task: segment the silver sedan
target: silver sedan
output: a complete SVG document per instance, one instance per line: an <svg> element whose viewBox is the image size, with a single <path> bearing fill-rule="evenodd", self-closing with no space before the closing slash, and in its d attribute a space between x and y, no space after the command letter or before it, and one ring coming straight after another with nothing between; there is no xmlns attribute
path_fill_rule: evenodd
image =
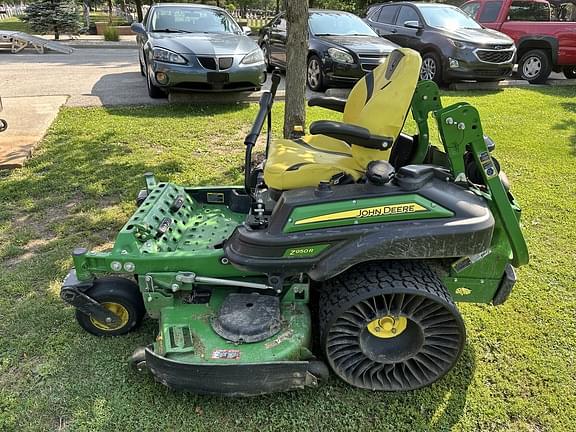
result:
<svg viewBox="0 0 576 432"><path fill-rule="evenodd" d="M259 90L266 78L266 68L263 54L257 43L248 37L249 28L241 28L226 11L218 7L194 4L164 4L151 6L142 23L132 23L132 29L137 35L141 73L146 77L149 95L153 98L164 97L170 89L197 91L226 91Z"/></svg>

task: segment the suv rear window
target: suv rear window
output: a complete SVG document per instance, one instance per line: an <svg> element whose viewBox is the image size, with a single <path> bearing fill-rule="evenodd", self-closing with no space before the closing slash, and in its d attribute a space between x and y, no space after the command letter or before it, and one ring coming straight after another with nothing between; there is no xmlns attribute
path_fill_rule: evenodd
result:
<svg viewBox="0 0 576 432"><path fill-rule="evenodd" d="M486 3L483 10L479 17L479 22L484 23L496 22L502 6L502 2L498 1L491 1Z"/></svg>
<svg viewBox="0 0 576 432"><path fill-rule="evenodd" d="M551 21L551 11L549 3L530 1L513 1L509 10L509 21Z"/></svg>
<svg viewBox="0 0 576 432"><path fill-rule="evenodd" d="M390 6L386 6L382 7L382 8L379 15L377 19L378 22L388 24L393 24L394 22L394 18L399 7L398 5L392 5Z"/></svg>

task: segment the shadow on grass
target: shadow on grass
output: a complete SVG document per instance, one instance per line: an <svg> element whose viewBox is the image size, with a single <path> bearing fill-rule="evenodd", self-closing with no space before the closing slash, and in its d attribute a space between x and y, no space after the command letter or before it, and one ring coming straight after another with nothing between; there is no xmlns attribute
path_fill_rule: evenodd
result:
<svg viewBox="0 0 576 432"><path fill-rule="evenodd" d="M101 76L91 89L90 95L98 97L103 106L140 105L144 104L153 105L167 105L167 98L152 99L148 96L145 78L138 71L133 72L109 73ZM251 92L190 92L185 92L188 102L177 106L201 106L213 114L229 113L243 109L249 104L245 99ZM180 115L184 116L192 111L180 110ZM215 110L211 111L210 106L218 106ZM160 117L169 116L160 113ZM137 56L134 64L138 64ZM146 109L140 114L145 115Z"/></svg>
<svg viewBox="0 0 576 432"><path fill-rule="evenodd" d="M573 133L569 138L569 144L571 147L571 152L573 156L576 156L576 120L570 119L562 119L552 127L556 130L569 131ZM576 103L572 102L564 102L559 104L567 111L571 112L576 114Z"/></svg>

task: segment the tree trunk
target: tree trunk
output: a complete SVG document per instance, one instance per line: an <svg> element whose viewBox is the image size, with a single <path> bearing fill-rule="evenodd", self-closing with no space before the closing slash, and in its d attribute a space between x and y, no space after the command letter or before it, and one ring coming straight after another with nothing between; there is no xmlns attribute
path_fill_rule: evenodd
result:
<svg viewBox="0 0 576 432"><path fill-rule="evenodd" d="M137 21L142 23L143 19L142 0L135 0L136 9L137 15Z"/></svg>
<svg viewBox="0 0 576 432"><path fill-rule="evenodd" d="M55 40L59 40L59 29L56 25L54 28L54 38Z"/></svg>
<svg viewBox="0 0 576 432"><path fill-rule="evenodd" d="M83 17L86 29L88 30L90 26L90 9L89 0L84 0L83 3Z"/></svg>
<svg viewBox="0 0 576 432"><path fill-rule="evenodd" d="M308 0L291 0L286 2L287 34L287 40L286 47L287 51L286 84L286 88L285 92L286 96L284 123L284 137L288 138L296 126L305 126L305 98L306 76L308 45Z"/></svg>
<svg viewBox="0 0 576 432"><path fill-rule="evenodd" d="M112 0L107 0L108 14L108 19L110 26L112 23L112 8L113 10Z"/></svg>

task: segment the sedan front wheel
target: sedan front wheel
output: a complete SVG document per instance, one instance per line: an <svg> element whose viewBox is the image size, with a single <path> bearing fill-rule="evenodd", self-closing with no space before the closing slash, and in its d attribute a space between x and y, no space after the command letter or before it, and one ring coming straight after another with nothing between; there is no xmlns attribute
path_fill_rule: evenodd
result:
<svg viewBox="0 0 576 432"><path fill-rule="evenodd" d="M153 72L149 69L151 68L147 68L146 78L147 84L148 93L151 98L156 99L161 98L165 98L167 95L161 88L153 84L152 80L151 75Z"/></svg>
<svg viewBox="0 0 576 432"><path fill-rule="evenodd" d="M430 80L435 82L438 84L442 84L442 69L441 62L438 56L434 52L430 52L422 55L422 64L420 74L420 80Z"/></svg>
<svg viewBox="0 0 576 432"><path fill-rule="evenodd" d="M309 88L313 91L320 92L324 91L325 86L323 74L321 66L321 61L319 57L313 54L308 60L307 73L307 83Z"/></svg>

